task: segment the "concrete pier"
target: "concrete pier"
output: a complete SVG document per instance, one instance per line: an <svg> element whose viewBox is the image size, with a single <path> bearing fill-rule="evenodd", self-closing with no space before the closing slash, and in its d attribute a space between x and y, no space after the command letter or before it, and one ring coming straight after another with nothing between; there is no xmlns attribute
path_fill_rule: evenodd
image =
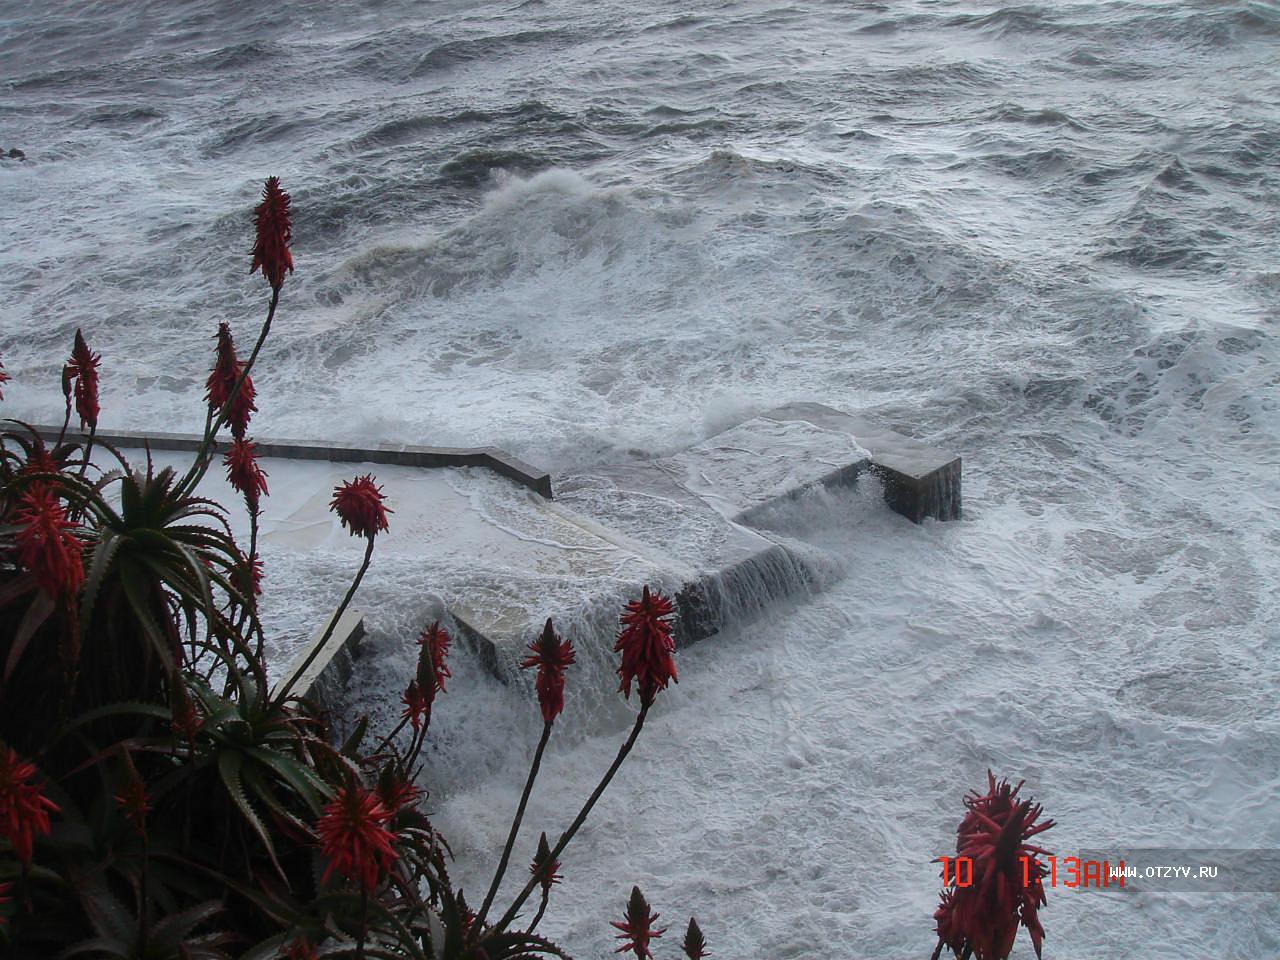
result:
<svg viewBox="0 0 1280 960"><path fill-rule="evenodd" d="M465 641L494 675L507 682L517 675L525 647L550 615L559 626L578 624L577 644L610 642L621 597L635 598L646 582L676 599L676 640L683 646L712 635L730 618L748 619L783 599L821 587L819 572L763 526L768 511L814 487L848 485L869 474L882 480L886 505L912 521L957 519L961 511L961 458L828 406L798 402L751 417L673 456L604 466L555 478L556 500L551 500L552 476L493 448L457 449L383 444L373 448L263 440L256 443L272 489L260 521L261 542L280 551L350 555L354 570L364 543L347 535L327 506L335 485L356 473L375 472L393 510L390 531L378 537L377 554L419 562L431 593L442 599ZM329 707L338 701L363 626L357 613L347 613L327 651L308 671L301 687ZM198 491L231 507L240 499L213 468ZM194 451L200 438L174 434L149 434L152 450ZM98 435L140 461L142 435L104 432ZM189 457L172 453L155 459L184 467ZM611 617L588 623L590 611L608 608ZM238 537L246 532L231 510Z"/></svg>

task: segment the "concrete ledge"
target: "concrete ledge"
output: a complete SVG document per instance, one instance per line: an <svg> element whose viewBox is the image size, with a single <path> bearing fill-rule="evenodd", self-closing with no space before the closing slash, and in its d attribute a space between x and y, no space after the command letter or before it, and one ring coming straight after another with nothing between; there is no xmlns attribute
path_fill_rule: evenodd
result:
<svg viewBox="0 0 1280 960"><path fill-rule="evenodd" d="M294 687L293 694L312 701L323 711L334 712L338 707L353 669L353 662L358 654L365 631L362 615L355 609L347 608L324 649L308 667ZM332 615L306 646L294 658L281 675L282 680L290 677L316 648L332 620Z"/></svg>
<svg viewBox="0 0 1280 960"><path fill-rule="evenodd" d="M289 439L253 438L259 456L335 462L378 463L426 468L472 466L489 469L509 478L548 499L553 497L551 478L548 472L526 463L495 447L453 448L384 443L372 448L343 444L315 444ZM191 452L200 449L202 436L158 431L141 432L99 430L96 434L97 439L115 446L139 448L149 444L152 449ZM52 442L57 439L61 428L44 425L32 425L42 438ZM67 439L73 442L84 440L84 434L68 430Z"/></svg>
<svg viewBox="0 0 1280 960"><path fill-rule="evenodd" d="M962 467L961 457L905 436L872 421L816 403L795 403L761 414L761 419L780 421L800 421L852 437L869 455L865 466L882 479L886 503L897 512L918 524L927 516L944 521L960 519L962 511L961 485ZM856 463L850 469L825 478L823 482L852 482L864 468Z"/></svg>
<svg viewBox="0 0 1280 960"><path fill-rule="evenodd" d="M607 608L601 617L607 625L601 634L595 628L603 626L598 618L594 624L584 624L580 618L552 614L556 628L580 646L597 640L611 647L624 602L640 598L644 584L670 595L674 605L673 632L680 649L715 635L730 622L752 621L776 604L799 595L816 593L822 587L818 574L783 545L762 540L760 549L722 568L694 574L655 570L652 578L636 581L621 600ZM527 654L527 645L540 633L542 620L505 611L478 609L461 602L447 604L459 640L473 652L482 668L504 684L520 684L523 672L519 664ZM663 582L676 584L673 590L663 586Z"/></svg>
<svg viewBox="0 0 1280 960"><path fill-rule="evenodd" d="M602 636L611 645L624 601L638 599L645 584L670 596L675 606L674 633L680 649L715 635L731 621L752 621L777 603L822 589L819 573L782 545L758 537L750 552L744 549L722 566L695 572L678 563L654 568L650 577L637 579L622 599L609 606L603 616L607 632L598 635L588 624L588 634L580 633L584 626L581 616L565 616L565 610L551 616L558 628L580 644ZM522 609L472 605L461 599L446 604L459 638L473 653L483 668L504 684L518 682L527 646L540 632L545 616L532 616ZM598 608L602 601L598 596L593 602Z"/></svg>
<svg viewBox="0 0 1280 960"><path fill-rule="evenodd" d="M463 477L424 473L406 477L397 533L384 547L421 561L445 556L447 570L468 570L440 588L461 639L474 649L484 667L507 683L520 674L519 661L548 614L583 643L612 643L623 585L634 599L646 581L675 599L677 640L683 646L711 636L731 622L747 622L777 602L814 593L830 582L833 571L771 530L770 510L814 487L855 484L866 471L882 478L887 506L918 524L926 517L950 521L961 514L961 457L906 437L877 423L821 404L795 403L759 414L671 456L600 466L587 473L557 477L560 499L553 502L551 477L495 448L438 448L388 442L370 448L344 444L310 444L288 440L256 440L263 457L317 462L313 467L276 463L276 470L294 476L295 486L264 521L263 539L299 552L347 542L325 508L335 463L380 463L404 467L483 466L539 495L476 472ZM363 626L354 612L339 623L336 636L302 679L298 689L330 710L338 705ZM195 451L202 438L185 433L103 433L102 440L124 447ZM54 428L40 427L43 436L57 436Z"/></svg>
<svg viewBox="0 0 1280 960"><path fill-rule="evenodd" d="M470 620L470 612L452 604L447 610L456 628L455 634L473 653L484 670L504 684L510 684L518 674L519 667L516 656L528 642L523 636L498 638Z"/></svg>
<svg viewBox="0 0 1280 960"><path fill-rule="evenodd" d="M708 571L682 586L675 594L675 635L680 648L715 635L732 620L751 621L760 616L772 606L800 594L817 592L821 586L816 572L780 544L772 543L758 553L719 571Z"/></svg>

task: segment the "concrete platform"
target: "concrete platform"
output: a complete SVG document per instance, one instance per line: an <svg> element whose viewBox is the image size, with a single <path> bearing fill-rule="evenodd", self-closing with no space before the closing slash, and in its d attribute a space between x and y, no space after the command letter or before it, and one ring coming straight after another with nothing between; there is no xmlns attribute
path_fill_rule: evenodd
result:
<svg viewBox="0 0 1280 960"><path fill-rule="evenodd" d="M379 537L376 557L385 563L410 564L455 619L461 637L494 675L507 682L517 677L525 647L549 615L578 645L610 650L621 606L647 583L677 599L676 642L686 645L714 634L730 619L749 619L771 604L821 586L819 572L758 524L765 510L818 485L850 484L869 472L882 478L887 505L915 522L960 516L960 458L824 405L801 403L762 413L671 457L617 464L556 478L557 500L550 500L551 477L510 457L501 471L490 462L442 467L453 456L481 455L457 450L443 458L440 449L385 445L373 450L273 440L259 445L272 494L263 500L260 534L265 549L302 554L339 554L358 566L364 543L346 534L328 507L335 484L372 471L389 496L392 529ZM331 703L350 666L350 658L335 651L310 670L309 688ZM233 506L239 499L214 468L198 491ZM152 449L192 450L198 438L163 434ZM157 462L186 466L190 455L156 455ZM105 434L118 444L138 444L137 434ZM345 639L357 635L355 621L341 625ZM243 538L248 523L240 518L232 525Z"/></svg>

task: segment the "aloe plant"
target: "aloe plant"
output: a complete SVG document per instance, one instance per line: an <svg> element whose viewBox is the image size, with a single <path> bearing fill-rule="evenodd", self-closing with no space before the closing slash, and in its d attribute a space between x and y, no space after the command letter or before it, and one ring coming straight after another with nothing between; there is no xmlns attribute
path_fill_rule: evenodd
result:
<svg viewBox="0 0 1280 960"><path fill-rule="evenodd" d="M270 690L257 605L259 497L268 493L247 429L254 407L251 371L262 353L291 263L289 196L270 178L259 206L254 261L272 288L267 313L248 360L237 360L228 324L220 325L204 438L186 471L156 466L148 450L139 466L97 437L99 357L78 330L62 382L67 405L61 436L49 446L33 427L14 421L0 433L0 763L0 950L5 956L153 960L335 956L452 960L566 957L563 949L535 931L547 908L555 862L636 741L655 692L674 677L671 639L660 596L629 606L622 638L624 689L640 685L642 710L616 761L552 849L544 836L525 888L495 922L488 922L564 695L565 671L575 659L548 624L525 666L536 666L544 730L505 849L477 916L449 875L450 849L425 812L418 780L435 697L445 690L449 633L437 623L425 629L402 720L367 747L367 716L340 746L317 709L296 691L301 669ZM332 507L350 534L366 538L364 557L338 608L350 604L372 562L377 534L388 529L386 498L370 475L336 487ZM240 548L223 505L195 493L217 450L225 423L235 439L227 469L250 514L249 550ZM542 900L531 922L520 923L517 912L538 885ZM71 435L73 401L82 433Z"/></svg>

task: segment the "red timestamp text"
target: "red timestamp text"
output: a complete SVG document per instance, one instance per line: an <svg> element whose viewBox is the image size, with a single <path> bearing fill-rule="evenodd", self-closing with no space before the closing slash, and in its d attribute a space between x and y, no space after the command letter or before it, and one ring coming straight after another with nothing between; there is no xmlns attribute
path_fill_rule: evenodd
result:
<svg viewBox="0 0 1280 960"><path fill-rule="evenodd" d="M1132 871L1126 871L1124 860L1118 861L1114 864L1107 860L1088 859L1072 856L1060 858L1052 855L1042 857L1020 856L1022 881L1024 888L1038 884L1075 889L1106 888L1113 885L1123 888L1126 876L1133 876ZM936 858L942 865L942 880L947 887L953 883L958 889L973 885L973 859L967 856L945 857Z"/></svg>

